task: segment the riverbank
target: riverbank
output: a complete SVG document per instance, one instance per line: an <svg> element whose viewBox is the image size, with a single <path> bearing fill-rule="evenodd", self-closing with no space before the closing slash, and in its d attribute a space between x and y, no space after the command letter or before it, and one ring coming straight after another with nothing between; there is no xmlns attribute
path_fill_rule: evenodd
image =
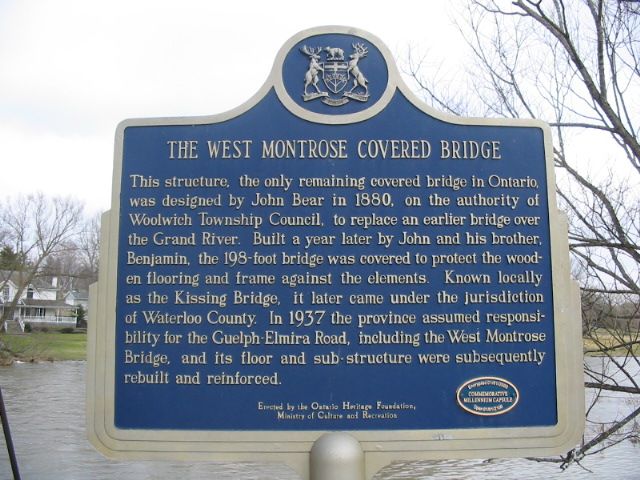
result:
<svg viewBox="0 0 640 480"><path fill-rule="evenodd" d="M640 356L640 332L628 330L613 331L602 328L591 331L589 336L583 337L583 347L584 355L588 357L605 355L605 353L611 356L618 356L622 357L630 355L636 356Z"/></svg>
<svg viewBox="0 0 640 480"><path fill-rule="evenodd" d="M0 366L10 365L14 361L31 362L77 360L86 360L86 352L87 335L83 332L71 333L49 332L35 332L27 334L0 334ZM627 347L614 348L621 344L631 344L635 355L640 355L640 343L634 342L635 336L626 335L622 337L614 337L603 329L591 338L583 338L585 356L602 356L602 348L610 348L613 355L628 355Z"/></svg>
<svg viewBox="0 0 640 480"><path fill-rule="evenodd" d="M86 360L87 333L36 332L27 334L0 334L0 365L9 365L14 361L31 362L77 360Z"/></svg>

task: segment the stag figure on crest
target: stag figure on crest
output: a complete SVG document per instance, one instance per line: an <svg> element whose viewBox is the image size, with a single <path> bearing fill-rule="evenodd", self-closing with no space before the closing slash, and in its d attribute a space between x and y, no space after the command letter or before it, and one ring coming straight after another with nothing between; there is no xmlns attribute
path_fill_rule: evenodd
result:
<svg viewBox="0 0 640 480"><path fill-rule="evenodd" d="M305 99L309 97L323 96L328 94L321 91L318 86L319 78L319 73L324 71L323 66L319 63L322 47L310 48L305 45L300 50L309 57L309 66L304 78L304 95ZM308 94L308 88L311 84L315 89L316 93Z"/></svg>
<svg viewBox="0 0 640 480"><path fill-rule="evenodd" d="M350 59L347 71L354 77L353 86L346 94L351 95L356 88L360 87L364 88L364 94L358 95L364 97L368 97L368 81L359 68L358 65L359 60L365 57L368 52L367 48L361 43L352 44L355 52L349 56Z"/></svg>

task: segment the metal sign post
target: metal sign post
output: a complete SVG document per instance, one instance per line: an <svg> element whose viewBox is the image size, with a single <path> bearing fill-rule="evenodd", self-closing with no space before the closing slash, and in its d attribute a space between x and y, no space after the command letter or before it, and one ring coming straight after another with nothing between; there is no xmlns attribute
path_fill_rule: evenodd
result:
<svg viewBox="0 0 640 480"><path fill-rule="evenodd" d="M450 457L485 457L552 454L570 449L582 433L583 392L578 289L569 277L566 227L556 209L550 131L544 123L531 120L466 119L444 115L421 103L402 82L388 49L372 34L348 27L327 27L300 32L281 48L267 82L251 100L230 112L206 117L125 120L117 128L112 207L104 217L100 279L93 291L89 347L89 438L100 451L119 458L161 458L283 461L307 475L328 478L316 467L328 457L356 472L363 456L367 479L390 461ZM354 438L343 459L334 449Z"/></svg>
<svg viewBox="0 0 640 480"><path fill-rule="evenodd" d="M11 467L14 480L20 480L20 476L18 464L9 425L7 413L2 394L2 390L0 386L0 417L2 424L4 435Z"/></svg>

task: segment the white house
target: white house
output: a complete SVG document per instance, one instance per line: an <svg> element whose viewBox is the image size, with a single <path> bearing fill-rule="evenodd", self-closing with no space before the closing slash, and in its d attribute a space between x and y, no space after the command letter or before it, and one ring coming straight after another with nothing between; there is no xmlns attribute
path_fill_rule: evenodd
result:
<svg viewBox="0 0 640 480"><path fill-rule="evenodd" d="M84 290L72 290L68 291L64 297L65 302L76 307L81 306L86 312L88 309L88 304L89 300L88 295L88 291Z"/></svg>
<svg viewBox="0 0 640 480"><path fill-rule="evenodd" d="M59 300L57 278L53 277L51 281L38 278L34 279L24 290L21 295L11 318L8 319L5 325L0 326L6 330L10 327L9 323L15 321L23 332L25 323L29 323L35 326L56 326L63 327L76 325L76 306L63 300ZM9 308L9 305L14 298L22 281L20 272L0 271L0 315L4 315L5 308Z"/></svg>

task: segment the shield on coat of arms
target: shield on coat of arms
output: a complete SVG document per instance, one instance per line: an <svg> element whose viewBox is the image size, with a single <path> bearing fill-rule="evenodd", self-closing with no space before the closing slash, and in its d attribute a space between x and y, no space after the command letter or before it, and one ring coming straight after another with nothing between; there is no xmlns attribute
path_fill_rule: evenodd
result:
<svg viewBox="0 0 640 480"><path fill-rule="evenodd" d="M322 75L325 86L333 93L336 94L343 90L347 84L349 75L348 74L348 64L345 62L339 62L335 61L333 62L326 62L322 63L323 69Z"/></svg>

